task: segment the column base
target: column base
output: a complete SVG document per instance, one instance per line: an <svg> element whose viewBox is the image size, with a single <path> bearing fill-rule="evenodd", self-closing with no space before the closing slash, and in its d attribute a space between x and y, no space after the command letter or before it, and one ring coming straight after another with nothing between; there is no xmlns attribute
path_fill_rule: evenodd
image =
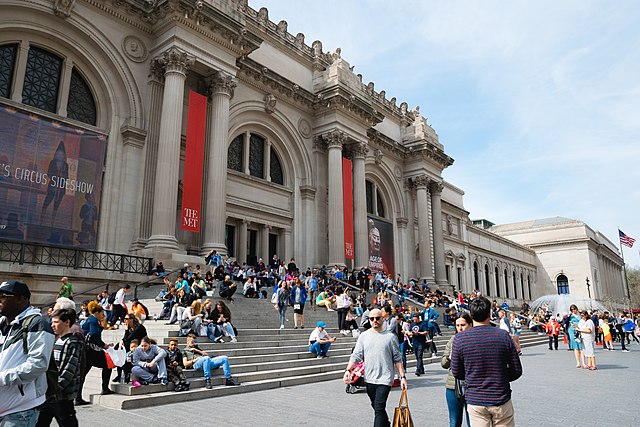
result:
<svg viewBox="0 0 640 427"><path fill-rule="evenodd" d="M149 238L147 243L146 248L162 248L178 250L180 249L177 240L175 236L165 235L154 235Z"/></svg>

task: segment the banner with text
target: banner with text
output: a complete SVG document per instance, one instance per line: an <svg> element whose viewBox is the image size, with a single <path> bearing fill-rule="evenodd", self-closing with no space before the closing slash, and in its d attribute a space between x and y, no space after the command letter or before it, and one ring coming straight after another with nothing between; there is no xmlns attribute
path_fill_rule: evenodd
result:
<svg viewBox="0 0 640 427"><path fill-rule="evenodd" d="M0 103L0 238L31 242L95 249L99 217L103 167L107 144L107 136L60 122Z"/></svg>
<svg viewBox="0 0 640 427"><path fill-rule="evenodd" d="M342 162L343 188L344 225L344 253L346 259L354 259L354 235L353 212L353 191L352 168L352 161L343 157Z"/></svg>
<svg viewBox="0 0 640 427"><path fill-rule="evenodd" d="M368 217L369 268L373 271L386 271L393 279L395 275L394 264L394 249L393 226L391 223L370 217Z"/></svg>
<svg viewBox="0 0 640 427"><path fill-rule="evenodd" d="M199 232L200 229L204 150L204 144L206 124L207 97L190 90L189 98L188 117L184 169L184 180L181 221L181 229L193 232Z"/></svg>

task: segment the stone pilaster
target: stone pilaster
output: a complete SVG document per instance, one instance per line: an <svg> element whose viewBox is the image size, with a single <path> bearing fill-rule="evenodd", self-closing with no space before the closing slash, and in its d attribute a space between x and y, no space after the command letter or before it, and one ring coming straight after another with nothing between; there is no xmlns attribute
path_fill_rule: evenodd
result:
<svg viewBox="0 0 640 427"><path fill-rule="evenodd" d="M442 182L432 181L429 186L431 196L433 235L434 256L435 266L435 275L436 283L439 287L448 286L446 277L444 249L441 195L444 186Z"/></svg>
<svg viewBox="0 0 640 427"><path fill-rule="evenodd" d="M164 76L165 80L159 136L156 169L162 172L156 174L153 211L152 234L147 244L147 248L165 248L177 251L178 246L175 234L181 134L185 82L187 73L194 59L176 47L172 47L155 60L164 67Z"/></svg>
<svg viewBox="0 0 640 427"><path fill-rule="evenodd" d="M323 138L326 142L328 146L328 224L329 246L329 265L345 265L344 260L344 223L343 200L342 163L342 149L346 138L345 133L335 130L324 135Z"/></svg>
<svg viewBox="0 0 640 427"><path fill-rule="evenodd" d="M236 79L227 73L221 71L215 73L209 81L211 104L212 104L210 120L212 130L209 134L208 169L206 188L206 217L202 253L207 253L214 248L219 253L228 253L225 244L226 203L226 189L229 117L229 104L236 86ZM246 241L239 243L246 245Z"/></svg>
<svg viewBox="0 0 640 427"><path fill-rule="evenodd" d="M416 199L418 219L418 237L419 255L420 275L422 279L433 280L433 276L431 258L431 242L429 228L429 204L427 199L428 195L428 185L430 180L427 176L424 175L413 178L413 182L416 188Z"/></svg>
<svg viewBox="0 0 640 427"><path fill-rule="evenodd" d="M367 144L363 143L356 143L351 148L353 156L353 206L355 253L355 267L362 267L368 265L368 240L367 223L366 200L365 169L365 160L368 149Z"/></svg>

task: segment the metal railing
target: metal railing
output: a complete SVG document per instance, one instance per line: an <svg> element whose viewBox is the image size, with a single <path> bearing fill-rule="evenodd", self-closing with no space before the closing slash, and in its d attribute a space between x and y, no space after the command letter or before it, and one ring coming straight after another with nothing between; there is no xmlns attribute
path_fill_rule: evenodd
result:
<svg viewBox="0 0 640 427"><path fill-rule="evenodd" d="M87 269L119 272L124 273L146 274L153 268L153 258L94 251L83 249L23 242L0 239L0 262L8 262L20 264L47 265L77 269Z"/></svg>

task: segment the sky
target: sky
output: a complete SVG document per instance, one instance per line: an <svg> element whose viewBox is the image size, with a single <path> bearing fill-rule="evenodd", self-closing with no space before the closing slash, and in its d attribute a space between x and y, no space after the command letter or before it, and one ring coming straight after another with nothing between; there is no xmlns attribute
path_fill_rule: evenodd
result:
<svg viewBox="0 0 640 427"><path fill-rule="evenodd" d="M619 248L618 228L639 241L631 249L624 246L624 258L628 266L640 267L640 225L635 219L640 210L640 142L640 9L636 1L576 0L499 1L443 0L250 0L250 6L257 10L267 6L271 22L287 21L290 34L304 33L307 45L319 39L325 52L341 47L341 56L363 76L363 83L374 82L376 91L385 90L388 97L407 102L412 110L416 105L438 134L447 154L456 162L443 172L444 179L465 191L464 204L472 219L485 219L501 224L559 216L580 220L602 233Z"/></svg>

